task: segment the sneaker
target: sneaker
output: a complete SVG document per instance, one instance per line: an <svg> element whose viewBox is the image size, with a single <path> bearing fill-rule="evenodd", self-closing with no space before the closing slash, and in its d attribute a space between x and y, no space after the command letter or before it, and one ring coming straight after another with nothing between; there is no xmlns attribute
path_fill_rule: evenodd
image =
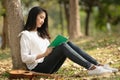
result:
<svg viewBox="0 0 120 80"><path fill-rule="evenodd" d="M107 64L106 63L103 67L103 68L108 70L112 70L112 72L118 72L118 69L116 68L112 68Z"/></svg>
<svg viewBox="0 0 120 80"><path fill-rule="evenodd" d="M97 67L93 70L88 70L88 75L101 75L107 73L112 73L112 71L110 70L104 69L104 68L100 66L95 66Z"/></svg>

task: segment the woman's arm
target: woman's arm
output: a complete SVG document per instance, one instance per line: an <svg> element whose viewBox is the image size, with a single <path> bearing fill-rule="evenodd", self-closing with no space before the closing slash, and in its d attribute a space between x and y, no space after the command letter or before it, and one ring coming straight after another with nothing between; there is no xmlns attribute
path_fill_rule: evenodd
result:
<svg viewBox="0 0 120 80"><path fill-rule="evenodd" d="M24 63L31 63L35 61L36 59L36 55L30 55L30 50L31 52L30 47L30 39L28 33L29 32L24 32L21 36L20 42L21 54L21 58Z"/></svg>
<svg viewBox="0 0 120 80"><path fill-rule="evenodd" d="M35 54L30 55L31 51L30 45L31 46L30 44L32 43L30 43L31 39L28 33L29 32L24 32L21 36L20 42L21 54L22 61L25 63L32 63L36 60L47 56L51 53L52 49L52 47L48 48L47 49L45 53L41 54L39 52L39 55L33 55Z"/></svg>

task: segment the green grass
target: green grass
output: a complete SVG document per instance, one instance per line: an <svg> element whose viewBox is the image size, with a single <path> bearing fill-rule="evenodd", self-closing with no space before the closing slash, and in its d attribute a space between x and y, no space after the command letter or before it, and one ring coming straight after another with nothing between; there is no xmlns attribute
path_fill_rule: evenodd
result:
<svg viewBox="0 0 120 80"><path fill-rule="evenodd" d="M99 33L97 36L91 37L86 37L80 38L76 40L75 40L72 42L81 48L86 52L92 56L93 57L100 62L104 64L110 64L110 66L115 67L119 69L120 69L120 37L119 37L120 35L115 33L111 35L107 35L102 33L101 36ZM60 69L56 74L63 75L61 76L65 79L63 80L120 80L120 72L119 72L115 74L113 74L109 76L88 76L87 73L86 69L85 69L82 67L74 63L68 59L67 59L63 65ZM8 49L4 50L0 50L0 74L3 74L0 76L0 80L7 80L7 76L9 76L4 72L6 71L10 69L11 69L12 61L11 62L10 50Z"/></svg>
<svg viewBox="0 0 120 80"><path fill-rule="evenodd" d="M10 50L8 49L4 50L0 50L0 61L3 60L10 58Z"/></svg>
<svg viewBox="0 0 120 80"><path fill-rule="evenodd" d="M119 41L120 39L119 34L106 35L104 34L103 36L99 36L99 35L95 37L86 37L78 39L74 41L72 41L86 52L92 56L93 57L100 62L104 64L108 64L113 67L120 69L120 41ZM86 74L86 70L83 69L85 68L79 67L75 67L75 68L74 70L74 66L69 64L75 64L72 62L70 63L68 63L69 65L70 66L66 68L66 66L64 66L59 70L58 75L59 73L66 76L66 74L69 78L67 79L70 80L72 75L73 80L81 80L79 79L84 80L82 79L90 80L88 79L93 80L120 80L120 72L119 72L116 74L112 74L112 75L108 77L104 76L94 76L90 77ZM75 71L79 70L78 71L78 72ZM67 64L67 60L66 63Z"/></svg>

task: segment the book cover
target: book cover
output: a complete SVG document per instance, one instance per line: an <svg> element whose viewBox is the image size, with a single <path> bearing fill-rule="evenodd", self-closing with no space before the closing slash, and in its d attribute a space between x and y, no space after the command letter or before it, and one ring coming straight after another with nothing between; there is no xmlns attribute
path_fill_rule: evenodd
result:
<svg viewBox="0 0 120 80"><path fill-rule="evenodd" d="M48 47L55 47L61 44L62 43L67 42L69 40L67 38L61 35L57 35L56 37L51 43Z"/></svg>

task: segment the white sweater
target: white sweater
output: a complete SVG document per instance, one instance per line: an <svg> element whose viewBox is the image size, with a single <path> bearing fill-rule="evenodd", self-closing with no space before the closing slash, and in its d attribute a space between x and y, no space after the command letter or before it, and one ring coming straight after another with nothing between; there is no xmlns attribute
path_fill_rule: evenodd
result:
<svg viewBox="0 0 120 80"><path fill-rule="evenodd" d="M20 34L21 37L20 42L21 54L21 58L23 62L27 65L28 69L30 69L30 70L36 67L38 63L42 63L44 59L44 57L36 60L37 55L39 54L43 54L46 50L49 45L50 44L48 39L44 39L38 36L37 31L33 32L35 31L30 31L24 30L26 31L22 31Z"/></svg>

